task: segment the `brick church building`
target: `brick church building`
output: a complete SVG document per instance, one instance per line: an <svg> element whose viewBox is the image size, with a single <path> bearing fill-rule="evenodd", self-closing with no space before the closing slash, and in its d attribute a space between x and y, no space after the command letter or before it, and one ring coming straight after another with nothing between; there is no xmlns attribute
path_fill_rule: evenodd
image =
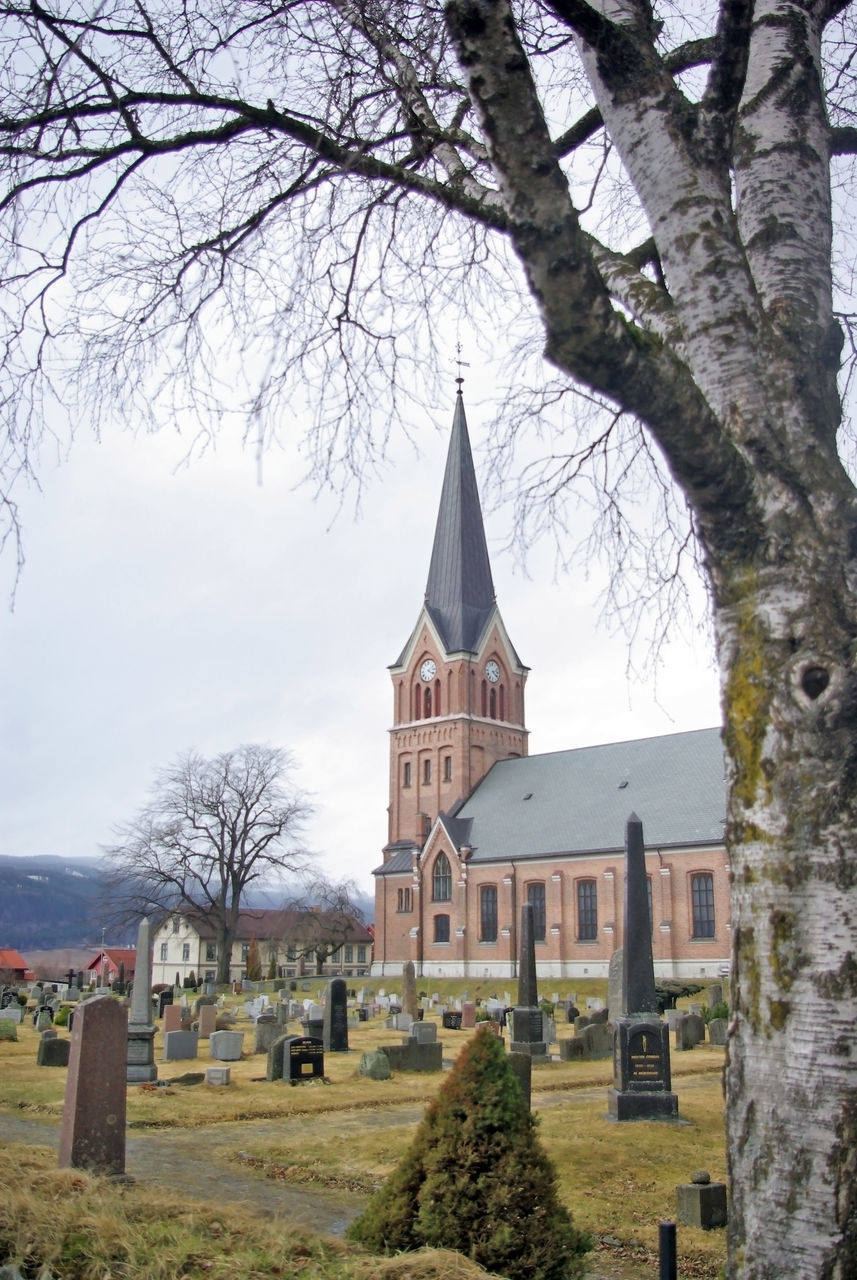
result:
<svg viewBox="0 0 857 1280"><path fill-rule="evenodd" d="M459 387L424 602L414 628L391 672L394 700L390 747L389 837L376 876L374 975L399 975L406 960L413 960L419 977L516 977L521 903L533 903L538 971L543 978L605 976L612 951L622 945L625 822L633 811L643 819L656 975L711 978L727 970L730 955L728 861L723 839L726 793L720 730L716 728L530 756L525 711L526 668L516 651L497 606L461 391Z"/></svg>

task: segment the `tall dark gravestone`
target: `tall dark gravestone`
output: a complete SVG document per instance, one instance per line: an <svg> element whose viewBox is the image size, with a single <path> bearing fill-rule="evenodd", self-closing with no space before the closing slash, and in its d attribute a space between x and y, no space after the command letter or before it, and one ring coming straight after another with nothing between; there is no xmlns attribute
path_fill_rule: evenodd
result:
<svg viewBox="0 0 857 1280"><path fill-rule="evenodd" d="M127 1016L125 1007L106 994L84 1002L76 1012L72 1034L64 1107L59 1140L59 1168L82 1168L97 1174L110 1176L123 1175L125 1170L126 1126L126 1068Z"/></svg>
<svg viewBox="0 0 857 1280"><path fill-rule="evenodd" d="M324 1050L328 1052L347 1052L349 1048L347 1017L347 983L343 977L334 977L329 981L324 1009L322 1041Z"/></svg>
<svg viewBox="0 0 857 1280"><path fill-rule="evenodd" d="M549 1058L549 1048L544 1039L543 1018L538 1002L534 931L534 910L532 904L526 902L521 909L521 924L519 969L518 1002L507 1017L511 1033L510 1052L529 1054L531 1058Z"/></svg>
<svg viewBox="0 0 857 1280"><path fill-rule="evenodd" d="M654 1119L673 1120L678 1119L678 1098L672 1091L669 1049L669 1027L660 1020L656 999L642 821L632 812L626 824L625 912L623 950L623 1008L614 1031L614 1083L608 1095L609 1114L616 1120Z"/></svg>

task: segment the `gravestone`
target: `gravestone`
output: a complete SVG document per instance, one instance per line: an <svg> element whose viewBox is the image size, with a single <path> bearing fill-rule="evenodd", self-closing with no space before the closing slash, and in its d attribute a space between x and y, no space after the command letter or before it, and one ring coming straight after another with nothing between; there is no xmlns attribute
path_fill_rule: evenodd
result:
<svg viewBox="0 0 857 1280"><path fill-rule="evenodd" d="M624 963L623 948L617 948L611 957L608 969L608 1020L614 1024L627 1010L627 1003L624 990Z"/></svg>
<svg viewBox="0 0 857 1280"><path fill-rule="evenodd" d="M284 1069L284 1053L286 1042L291 1040L292 1036L279 1035L272 1043L268 1050L266 1076L267 1081L274 1081L283 1079Z"/></svg>
<svg viewBox="0 0 857 1280"><path fill-rule="evenodd" d="M392 1070L407 1072L440 1072L443 1066L442 1055L443 1047L440 1041L423 1043L408 1035L399 1045L380 1045L381 1051L387 1055Z"/></svg>
<svg viewBox="0 0 857 1280"><path fill-rule="evenodd" d="M691 1183L676 1187L677 1213L677 1221L683 1224L707 1230L726 1226L728 1217L726 1184L722 1183L712 1182L707 1171L701 1170L694 1174Z"/></svg>
<svg viewBox="0 0 857 1280"><path fill-rule="evenodd" d="M419 1005L416 985L415 968L412 961L408 961L404 964L402 977L403 981L402 1006L402 1011L410 1015L415 1021L418 1014Z"/></svg>
<svg viewBox="0 0 857 1280"><path fill-rule="evenodd" d="M218 1012L216 1006L207 1004L202 1006L199 1010L198 1025L198 1033L201 1038L209 1038L216 1030Z"/></svg>
<svg viewBox="0 0 857 1280"><path fill-rule="evenodd" d="M704 1042L705 1034L705 1023L701 1016L696 1014L686 1014L678 1019L674 1027L675 1041L675 1047L677 1051L686 1051L691 1050L698 1044Z"/></svg>
<svg viewBox="0 0 857 1280"><path fill-rule="evenodd" d="M155 1028L152 1017L150 925L148 919L144 917L138 926L136 964L127 1031L126 1079L129 1084L156 1081L158 1073L154 1060L154 1044Z"/></svg>
<svg viewBox="0 0 857 1280"><path fill-rule="evenodd" d="M124 1008L107 995L84 1002L78 1010L72 1035L63 1114L60 1132L58 1164L60 1168L83 1168L97 1174L112 1176L124 1175L125 1166L127 1019Z"/></svg>
<svg viewBox="0 0 857 1280"><path fill-rule="evenodd" d="M320 1078L324 1078L324 1042L318 1037L293 1036L283 1038L285 1042L283 1046L283 1079L289 1081L293 1085L305 1080Z"/></svg>
<svg viewBox="0 0 857 1280"><path fill-rule="evenodd" d="M545 1040L542 1013L538 1005L534 929L534 910L531 903L524 903L521 909L521 922L518 997L518 1003L511 1011L510 1031L511 1035L510 1051L528 1053L535 1059L545 1059L549 1057L548 1044Z"/></svg>
<svg viewBox="0 0 857 1280"><path fill-rule="evenodd" d="M476 1007L473 1002L467 1001L462 1003L461 1014L462 1019L461 1023L462 1029L473 1029L476 1024Z"/></svg>
<svg viewBox="0 0 857 1280"><path fill-rule="evenodd" d="M271 1017L266 1014L257 1019L254 1025L254 1054L267 1053L274 1041L283 1036L283 1028L276 1017Z"/></svg>
<svg viewBox="0 0 857 1280"><path fill-rule="evenodd" d="M419 1043L434 1043L437 1039L437 1024L433 1022L418 1021L412 1024L409 1035Z"/></svg>
<svg viewBox="0 0 857 1280"><path fill-rule="evenodd" d="M179 1031L182 1029L183 1015L182 1006L170 1003L163 1008L163 1029L164 1033Z"/></svg>
<svg viewBox="0 0 857 1280"><path fill-rule="evenodd" d="M231 1070L229 1067L216 1066L208 1066L205 1072L205 1083L217 1086L224 1086L229 1085Z"/></svg>
<svg viewBox="0 0 857 1280"><path fill-rule="evenodd" d="M668 1026L660 1021L655 988L642 822L633 812L626 823L626 864L624 918L623 977L624 1008L614 1027L614 1086L608 1093L608 1109L611 1117L619 1122L641 1119L674 1120L678 1119L678 1097L671 1090L671 1076ZM595 1035L601 1023L593 1022L586 1032Z"/></svg>
<svg viewBox="0 0 857 1280"><path fill-rule="evenodd" d="M390 1060L386 1053L380 1050L362 1053L359 1068L359 1074L375 1080L386 1080L391 1078Z"/></svg>
<svg viewBox="0 0 857 1280"><path fill-rule="evenodd" d="M163 1060L170 1061L198 1058L198 1033L190 1030L166 1031L163 1036Z"/></svg>
<svg viewBox="0 0 857 1280"><path fill-rule="evenodd" d="M212 1032L209 1038L209 1053L211 1058L222 1061L237 1061L241 1059L243 1044L243 1033L239 1031L221 1030Z"/></svg>
<svg viewBox="0 0 857 1280"><path fill-rule="evenodd" d="M725 1046L727 1042L727 1035L728 1023L726 1019L712 1019L708 1024L709 1041L710 1045Z"/></svg>
<svg viewBox="0 0 857 1280"><path fill-rule="evenodd" d="M410 1032L414 1024L414 1020L410 1014L402 1012L392 1015L388 1022L388 1027L404 1032Z"/></svg>
<svg viewBox="0 0 857 1280"><path fill-rule="evenodd" d="M12 1019L0 1015L0 1040L16 1042L18 1040L17 1029L17 1025Z"/></svg>
<svg viewBox="0 0 857 1280"><path fill-rule="evenodd" d="M347 983L343 977L334 977L329 981L323 1015L322 1039L324 1052L347 1052L349 1048L347 1014Z"/></svg>
<svg viewBox="0 0 857 1280"><path fill-rule="evenodd" d="M707 1003L709 1008L714 1008L715 1005L723 1002L723 989L721 984L713 984L708 987L707 994Z"/></svg>
<svg viewBox="0 0 857 1280"><path fill-rule="evenodd" d="M174 997L173 990L167 989L158 992L158 1015L159 1019L164 1017L165 1007L173 1005Z"/></svg>
<svg viewBox="0 0 857 1280"><path fill-rule="evenodd" d="M21 1024L23 1020L24 1010L19 1004L15 1003L4 1008L1 1015L3 1018L16 1024Z"/></svg>
<svg viewBox="0 0 857 1280"><path fill-rule="evenodd" d="M69 1039L60 1039L55 1034L46 1040L44 1036L40 1039L37 1052L37 1066L50 1067L65 1067L69 1065L71 1043Z"/></svg>
<svg viewBox="0 0 857 1280"><path fill-rule="evenodd" d="M42 1031L51 1028L53 1020L53 1016L51 1010L45 1006L37 1010L34 1016L34 1025L37 1031Z"/></svg>

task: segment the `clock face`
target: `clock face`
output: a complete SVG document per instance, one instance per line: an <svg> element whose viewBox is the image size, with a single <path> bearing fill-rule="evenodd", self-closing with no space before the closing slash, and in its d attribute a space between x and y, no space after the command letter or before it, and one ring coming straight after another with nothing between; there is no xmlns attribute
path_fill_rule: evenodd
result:
<svg viewBox="0 0 857 1280"><path fill-rule="evenodd" d="M420 668L420 677L425 682L431 681L435 677L437 669L435 662L431 659L426 659L422 664Z"/></svg>
<svg viewBox="0 0 857 1280"><path fill-rule="evenodd" d="M500 668L496 661L490 660L486 663L485 672L486 678L493 683L498 681L500 677Z"/></svg>

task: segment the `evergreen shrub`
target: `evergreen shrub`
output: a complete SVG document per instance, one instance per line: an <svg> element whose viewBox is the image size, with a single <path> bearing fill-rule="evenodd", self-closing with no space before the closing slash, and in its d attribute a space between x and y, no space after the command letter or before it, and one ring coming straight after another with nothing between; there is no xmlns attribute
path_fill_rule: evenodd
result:
<svg viewBox="0 0 857 1280"><path fill-rule="evenodd" d="M568 1210L559 1202L554 1169L536 1134L536 1123L509 1063L502 1042L484 1027L465 1046L427 1111L404 1158L348 1230L349 1238L382 1255L428 1247L457 1250L490 1271L513 1280L574 1280L584 1274L584 1255L591 1247L590 1238L575 1228Z"/></svg>

